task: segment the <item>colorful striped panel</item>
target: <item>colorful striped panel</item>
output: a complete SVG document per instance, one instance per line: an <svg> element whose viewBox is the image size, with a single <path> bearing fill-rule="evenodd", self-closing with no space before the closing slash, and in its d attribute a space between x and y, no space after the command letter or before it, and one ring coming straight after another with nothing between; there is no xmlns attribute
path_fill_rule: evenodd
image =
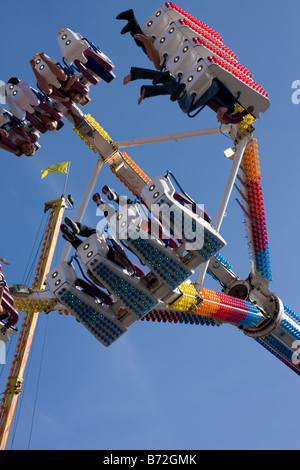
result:
<svg viewBox="0 0 300 470"><path fill-rule="evenodd" d="M174 309L168 308L170 309L154 309L147 313L142 319L142 320L174 323L187 324L191 324L211 326L221 326L216 323L213 319L205 317L201 317L200 315L187 312L179 311Z"/></svg>
<svg viewBox="0 0 300 470"><path fill-rule="evenodd" d="M237 326L256 326L262 320L262 316L259 310L253 305L250 302L229 296L229 295L213 291L206 288L201 289L200 294L203 299L201 303L197 305L199 301L199 296L194 286L191 282L187 281L180 285L180 290L184 293L181 297L171 304L165 304L168 311L173 313L172 320L167 321L178 321L185 317L185 313L190 313L194 316L198 316L203 319L231 323ZM158 312L154 308L152 311ZM175 311L177 316L173 316Z"/></svg>
<svg viewBox="0 0 300 470"><path fill-rule="evenodd" d="M256 139L253 139L251 144L246 148L241 166L246 176L245 182L247 189L248 212L251 220L251 242L257 272L259 272L263 278L267 278L271 282L272 276L270 258L265 215L263 193L260 181L261 180L258 153Z"/></svg>
<svg viewBox="0 0 300 470"><path fill-rule="evenodd" d="M227 322L235 324L237 326L255 326L262 320L262 316L260 312L251 302L233 297L229 296L229 295L213 291L206 288L202 288L200 293L203 299L203 300L197 307L194 313L213 318L222 322Z"/></svg>

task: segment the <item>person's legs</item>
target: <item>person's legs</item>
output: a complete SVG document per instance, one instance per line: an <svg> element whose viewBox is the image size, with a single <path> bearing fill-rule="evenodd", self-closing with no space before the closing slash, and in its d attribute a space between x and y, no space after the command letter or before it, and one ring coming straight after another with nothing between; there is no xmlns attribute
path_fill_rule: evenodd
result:
<svg viewBox="0 0 300 470"><path fill-rule="evenodd" d="M130 72L131 77L131 81L142 79L147 79L152 80L160 77L165 73L163 72L151 69L142 68L138 67L131 67Z"/></svg>
<svg viewBox="0 0 300 470"><path fill-rule="evenodd" d="M144 53L147 55L147 52L145 46L142 42L137 39L134 38L135 33L136 34L143 34L143 33L136 18L132 9L129 9L117 15L116 19L121 20L127 20L128 22L122 30L121 29L121 34L125 34L129 32L134 39L137 46L142 48Z"/></svg>
<svg viewBox="0 0 300 470"><path fill-rule="evenodd" d="M162 77L163 73L155 70L146 69L142 68L135 67L131 67L130 73L124 78L123 83L125 85L132 81L143 79L148 79L152 80L156 79L158 80ZM152 86L143 86L141 89L141 94L137 104L141 104L142 100L148 97L155 96L163 94L167 94L169 93L160 86L156 87L156 89Z"/></svg>
<svg viewBox="0 0 300 470"><path fill-rule="evenodd" d="M39 55L44 62L46 63L49 68L56 76L59 81L63 82L67 80L68 78L68 76L60 65L57 64L48 59L42 51Z"/></svg>
<svg viewBox="0 0 300 470"><path fill-rule="evenodd" d="M88 237L92 235L97 233L97 230L94 228L92 228L81 223L77 222L76 225L78 226L79 232L78 234L81 236L86 237Z"/></svg>
<svg viewBox="0 0 300 470"><path fill-rule="evenodd" d="M169 95L169 93L163 85L151 85L147 86L142 86L141 89L141 95L139 99L139 105L143 99L152 97L156 96L165 95Z"/></svg>
<svg viewBox="0 0 300 470"><path fill-rule="evenodd" d="M82 242L82 240L81 240L70 231L66 225L62 224L61 223L60 229L63 235L63 237L66 241L70 242L74 249L77 250L77 249Z"/></svg>
<svg viewBox="0 0 300 470"><path fill-rule="evenodd" d="M133 37L137 45L142 44L142 46L141 46L148 57L150 61L152 61L154 65L156 70L161 70L160 58L158 53L153 44L153 38L146 35L141 31L142 32L136 32Z"/></svg>
<svg viewBox="0 0 300 470"><path fill-rule="evenodd" d="M49 97L51 95L53 91L53 87L52 86L48 84L47 80L37 71L35 67L35 62L33 58L30 62L31 67L37 81L37 83L40 89L46 93Z"/></svg>
<svg viewBox="0 0 300 470"><path fill-rule="evenodd" d="M131 67L130 74L125 77L123 83L126 84L132 81L143 79L148 79L153 80L153 83L162 83L162 85L157 84L153 85L146 85L141 87L141 94L138 103L140 104L143 99L156 96L163 95L169 95L175 92L178 88L178 84L175 78L169 74L166 78L166 72L163 72L155 70L136 67ZM189 108L190 103L189 100L185 107ZM184 107L184 100L182 100L181 106Z"/></svg>
<svg viewBox="0 0 300 470"><path fill-rule="evenodd" d="M65 222L69 227L74 235L80 235L78 236L88 237L93 234L97 233L96 229L90 227L83 224L79 222L75 222L71 219L66 217Z"/></svg>

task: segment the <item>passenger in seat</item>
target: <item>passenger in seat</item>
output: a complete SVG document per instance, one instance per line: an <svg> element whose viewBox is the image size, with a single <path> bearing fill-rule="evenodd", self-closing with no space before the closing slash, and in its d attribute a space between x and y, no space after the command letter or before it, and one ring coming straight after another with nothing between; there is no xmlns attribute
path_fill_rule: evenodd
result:
<svg viewBox="0 0 300 470"><path fill-rule="evenodd" d="M234 113L234 108L235 98L218 79L214 79L209 89L194 103L187 93L185 84L180 84L169 72L165 72L135 67L131 67L130 73L124 78L123 83L125 85L132 81L140 79L152 79L153 85L142 85L141 92L138 102L139 105L146 98L162 95L170 95L171 101L177 101L181 109L184 113L188 114L207 105L211 102L222 103L217 110L217 119L220 123L224 124L229 122L225 115L229 115ZM241 120L244 118L241 115Z"/></svg>
<svg viewBox="0 0 300 470"><path fill-rule="evenodd" d="M123 269L126 269L130 275L132 275L142 273L142 270L130 261L121 245L110 233L107 240L108 251L107 258L118 265ZM80 244L84 242L78 237L88 237L92 235L98 233L96 229L86 226L78 222L74 222L72 219L66 218L65 219L66 226L65 224L61 224L61 231L63 234L63 238L71 243L73 247L77 250Z"/></svg>
<svg viewBox="0 0 300 470"><path fill-rule="evenodd" d="M0 263L0 320L2 320L8 317L9 317L9 312L6 311L1 304L2 304L2 301L4 289L6 285L5 279L3 274L2 273L2 266ZM5 264L7 265L9 264L5 259L1 258L0 257L0 261Z"/></svg>
<svg viewBox="0 0 300 470"><path fill-rule="evenodd" d="M217 119L221 124L227 124L231 120L227 117L234 113L235 98L223 84L219 80L215 79L208 90L194 103L194 99L189 97L187 93L185 84L181 84L168 72L162 72L163 66L160 62L160 57L153 44L153 39L143 33L135 17L133 10L128 10L119 14L116 19L126 19L128 22L121 32L122 35L129 31L136 43L141 46L148 57L153 64L156 70L152 71L145 69L140 69L132 67L130 74L125 77L123 81L124 85L134 80L152 78L154 86L142 86L141 93L138 103L139 105L146 98L161 95L169 94L171 101L177 101L182 111L188 115L195 110L199 110L198 112L207 105L211 105L211 102L217 103L216 109ZM239 112L236 116L236 121L243 121L243 117Z"/></svg>
<svg viewBox="0 0 300 470"><path fill-rule="evenodd" d="M22 139L12 128L9 132L7 132L8 136L6 137L3 135L0 140L0 148L5 150L18 156L20 153L24 153L27 156L33 156L35 153L37 148L36 144L30 141L30 137L27 135L23 124L20 124L19 126L24 136ZM5 139L13 144L13 147L17 149L17 150L12 149L5 141Z"/></svg>
<svg viewBox="0 0 300 470"><path fill-rule="evenodd" d="M74 83L79 81L79 76L73 74L70 78L64 70L60 65L53 62L47 58L42 51L39 55L49 68L55 75L57 79L61 85L57 90L54 85L48 83L42 74L40 74L36 68L34 59L30 59L30 64L33 72L36 78L38 85L42 91L44 91L47 95L55 100L62 102L66 102L71 101L75 103L80 104L85 98L82 94L73 87ZM58 92L62 93L63 97L56 93Z"/></svg>

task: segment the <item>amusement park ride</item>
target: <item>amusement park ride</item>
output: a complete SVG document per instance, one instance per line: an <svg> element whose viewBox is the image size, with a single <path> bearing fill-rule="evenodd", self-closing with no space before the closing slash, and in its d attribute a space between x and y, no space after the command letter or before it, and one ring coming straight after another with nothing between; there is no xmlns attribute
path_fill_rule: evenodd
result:
<svg viewBox="0 0 300 470"><path fill-rule="evenodd" d="M225 114L226 124L221 131L227 132L234 143L231 169L217 213L213 221L186 195L176 189L168 173L150 179L121 148L130 146L130 142L114 142L89 113L85 116L80 108L89 102L88 88L102 81L109 83L114 79L114 64L93 43L67 28L59 32L58 40L66 73L70 76L77 72L79 77L73 86L83 98L79 104L54 97L33 89L15 78L6 83L6 103L10 110L1 110L0 127L12 122L11 133L22 134L15 118L23 123L32 143L38 148L38 134L48 132L39 117L44 112L60 122L63 117L69 120L78 136L98 155L95 168L78 212L67 242L58 265L51 267L57 238L60 232L64 210L70 202L64 197L46 204L49 218L33 286L14 284L9 289L2 274L3 286L0 340L5 343L11 335L20 335L0 410L0 449L5 448L16 404L22 388L23 374L38 316L42 312L58 311L72 314L99 342L108 347L122 336L135 321L157 321L219 326L225 323L235 326L254 339L300 376L300 363L295 351L300 335L300 317L269 289L272 278L257 146L253 124L269 107L268 94L253 79L249 71L239 63L235 55L224 43L218 33L171 2L158 8L140 28L142 33L152 38L164 72L168 71L194 103L205 94L216 80L222 83L234 98L232 102L233 112ZM240 196L250 254L250 273L247 279L240 279L220 253L226 242L220 234L221 225L232 190L237 183ZM97 193L92 195L102 164L108 164L111 170L134 196L134 201L118 199L113 191L105 190L111 203L105 203ZM99 211L105 215L108 226L81 239L79 229L88 201L95 200ZM49 66L49 61L38 55L34 58L35 69L55 88L55 96L62 98L61 84ZM158 137L156 141L221 132L218 128L189 133ZM222 293L202 287L207 272L222 285ZM205 104L215 112L225 104L212 97ZM1 140L13 151L23 154L10 136ZM135 255L142 268L125 258L122 246ZM75 256L69 256L73 240L77 241ZM25 312L23 322L18 332L19 312ZM78 264L82 275L79 279L76 269ZM194 283L189 279L195 274L197 279Z"/></svg>

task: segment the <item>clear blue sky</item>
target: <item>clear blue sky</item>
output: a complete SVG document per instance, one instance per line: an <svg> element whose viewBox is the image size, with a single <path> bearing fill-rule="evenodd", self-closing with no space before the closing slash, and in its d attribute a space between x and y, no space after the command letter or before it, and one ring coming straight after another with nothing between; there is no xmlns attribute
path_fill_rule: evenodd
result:
<svg viewBox="0 0 300 470"><path fill-rule="evenodd" d="M16 431L11 433L7 448L20 449L204 449L299 449L299 377L255 342L231 326L212 327L136 322L122 338L107 350L71 316L61 316L54 312L48 315L41 314L17 416ZM298 50L300 5L296 0L266 2L210 1L183 0L175 3L219 32L227 44L270 95L271 107L255 124L260 159L273 274L272 290L291 308L299 313L298 261L299 219L299 136L300 106L292 103L292 81L300 79ZM91 89L92 102L85 108L115 141L153 136L217 126L214 112L206 108L196 119L190 119L166 96L137 103L141 83L133 82L123 87L123 79L132 65L149 67L150 63L129 35L121 36L120 32L125 22L115 20L116 14L128 8L133 8L141 25L160 4L154 1L142 2L137 0L83 3L78 1L46 2L16 0L12 7L5 1L1 7L2 25L1 80L16 76L36 85L28 63L33 54L42 51L61 60L56 34L61 28L68 27L96 43L115 63L116 79L109 85L103 82ZM34 158L17 158L1 150L1 253L10 263L5 272L9 284L22 282L30 256L43 215L44 202L60 197L64 183L64 175L50 174L41 181L41 170L53 164L68 160L72 161L67 191L75 197L76 207L66 215L75 216L97 158L73 132L67 120L64 128L56 134L48 133L39 140L42 146ZM226 137L219 135L131 148L126 151L151 178L172 170L186 191L214 217L230 170L230 164L222 155L230 143ZM243 279L250 273L242 214L235 199L239 193L233 193L221 231L228 245L222 254ZM106 166L100 174L96 190L107 184L129 195ZM97 224L95 205L92 201L83 220L90 225ZM4 389L9 368L1 366L0 393ZM36 390L46 326L47 333L37 398ZM207 277L205 286L219 291L219 285ZM60 237L54 262L58 261L64 245ZM8 355L8 366L16 343L13 339Z"/></svg>

